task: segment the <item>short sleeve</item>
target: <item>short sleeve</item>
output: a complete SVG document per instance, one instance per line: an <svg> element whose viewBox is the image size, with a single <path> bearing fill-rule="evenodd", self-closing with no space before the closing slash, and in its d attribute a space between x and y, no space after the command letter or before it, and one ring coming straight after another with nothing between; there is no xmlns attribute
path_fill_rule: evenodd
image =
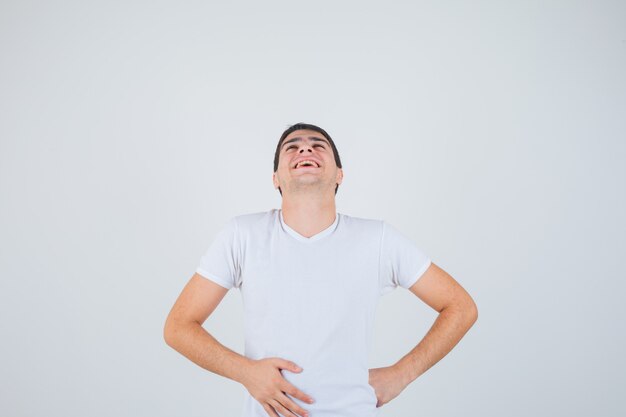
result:
<svg viewBox="0 0 626 417"><path fill-rule="evenodd" d="M407 289L417 282L431 264L431 259L412 241L390 224L382 220L379 269L380 295L386 294L399 286Z"/></svg>
<svg viewBox="0 0 626 417"><path fill-rule="evenodd" d="M239 255L240 251L238 246L239 242L236 218L233 217L221 228L204 254L201 258L196 270L198 274L216 283L225 288L230 289L234 287L239 288L241 283Z"/></svg>

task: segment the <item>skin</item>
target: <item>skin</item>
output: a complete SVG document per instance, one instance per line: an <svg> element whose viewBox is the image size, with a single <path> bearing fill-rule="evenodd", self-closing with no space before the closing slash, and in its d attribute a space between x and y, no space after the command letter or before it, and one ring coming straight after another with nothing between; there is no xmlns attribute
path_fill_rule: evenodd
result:
<svg viewBox="0 0 626 417"><path fill-rule="evenodd" d="M279 164L276 172L272 174L272 179L275 189L282 189L282 207L283 219L287 225L305 237L311 237L328 227L334 222L336 213L335 196L335 187L343 181L343 170L336 165L332 148L323 135L311 130L297 130L285 137L279 156ZM294 163L303 158L311 158L319 162L320 168L293 168ZM319 140L309 139L311 136Z"/></svg>
<svg viewBox="0 0 626 417"><path fill-rule="evenodd" d="M410 352L405 355L392 366L380 368L369 369L369 382L374 388L378 399L376 407L380 407L394 399L411 383L450 352L478 319L478 310L472 298L455 279L433 262L425 273L409 288L410 292L439 313L437 318L425 336Z"/></svg>
<svg viewBox="0 0 626 417"><path fill-rule="evenodd" d="M164 329L164 338L167 344L198 365L212 372L243 384L271 417L308 416L307 412L289 397L296 398L312 404L313 399L285 379L280 371L301 372L293 362L285 358L266 358L254 360L234 352L220 343L201 326L221 301L228 290L196 273L191 278L179 296L167 317ZM433 263L409 291L440 314L425 336L412 350L391 366L369 369L369 383L375 390L378 408L396 398L407 386L451 351L477 319L477 307L467 292L444 270ZM281 147L278 168L272 175L273 187L282 189L282 205L283 219L287 225L305 237L310 237L329 227L335 221L335 186L343 181L343 170L336 165L331 147L322 134L309 130L297 130L287 136L283 143L300 138ZM294 169L293 165L301 158L312 158L320 163L320 168Z"/></svg>

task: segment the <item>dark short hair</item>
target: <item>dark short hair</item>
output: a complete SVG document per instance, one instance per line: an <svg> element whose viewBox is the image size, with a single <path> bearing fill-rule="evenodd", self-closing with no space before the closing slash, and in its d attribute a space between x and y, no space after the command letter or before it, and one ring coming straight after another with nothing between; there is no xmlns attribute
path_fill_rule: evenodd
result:
<svg viewBox="0 0 626 417"><path fill-rule="evenodd" d="M281 146L285 138L291 133L297 130L312 130L317 132L323 135L329 142L333 151L335 161L338 168L342 168L341 161L337 150L333 140L330 136L325 130L318 126L306 123L300 122L291 126L283 132L278 142L276 149L274 160L274 172L276 172L278 168L279 162L279 158ZM339 184L337 184L335 190L335 194L337 194ZM278 187L279 191L282 197L282 190Z"/></svg>

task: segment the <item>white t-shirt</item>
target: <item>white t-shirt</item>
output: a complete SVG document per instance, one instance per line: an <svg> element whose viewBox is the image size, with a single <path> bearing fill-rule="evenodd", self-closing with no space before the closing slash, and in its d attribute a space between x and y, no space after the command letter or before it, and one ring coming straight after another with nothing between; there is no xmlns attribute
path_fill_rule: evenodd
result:
<svg viewBox="0 0 626 417"><path fill-rule="evenodd" d="M245 329L245 356L254 359L278 357L292 361L304 369L298 373L282 370L283 378L316 400L312 405L286 394L307 411L311 417L373 417L377 415L375 391L369 383L368 359L376 307L379 297L399 286L408 288L416 282L430 266L432 260L410 240L389 224L382 220L360 218L337 213L333 224L310 238L306 238L285 224L280 209L232 217L222 228L202 258L195 272L227 289L238 288L242 295ZM245 400L241 417L268 417L267 411L245 389Z"/></svg>

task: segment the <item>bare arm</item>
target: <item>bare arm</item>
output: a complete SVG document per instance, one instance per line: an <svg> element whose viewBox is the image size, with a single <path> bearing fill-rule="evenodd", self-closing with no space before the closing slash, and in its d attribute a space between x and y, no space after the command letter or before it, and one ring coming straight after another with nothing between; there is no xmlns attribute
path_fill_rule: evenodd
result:
<svg viewBox="0 0 626 417"><path fill-rule="evenodd" d="M470 296L452 277L433 263L409 290L431 307L440 313L425 337L408 353L392 366L369 369L369 383L374 387L377 397L377 407L384 405L396 397L413 381L445 356L460 340L477 319L477 308Z"/></svg>
<svg viewBox="0 0 626 417"><path fill-rule="evenodd" d="M393 366L398 370L400 377L406 385L413 381L444 357L451 351L477 320L478 312L476 305L470 296L461 285L442 269L433 263L423 275L409 290L428 305L440 313L430 329L421 341L407 354Z"/></svg>
<svg viewBox="0 0 626 417"><path fill-rule="evenodd" d="M176 301L166 320L164 331L164 339L168 345L201 367L214 373L241 383L262 406L271 417L279 417L277 411L285 416L292 415L308 417L307 412L287 395L311 403L313 399L285 379L280 369L295 372L302 372L294 362L281 358L265 358L257 360L250 359L231 350L220 343L201 326L221 301L229 290L196 273L187 284Z"/></svg>
<svg viewBox="0 0 626 417"><path fill-rule="evenodd" d="M192 277L179 296L167 317L164 329L164 339L168 345L201 367L214 373L238 382L242 383L244 372L251 360L237 353L223 345L204 329L202 325L219 304L229 290L207 279L196 273Z"/></svg>

